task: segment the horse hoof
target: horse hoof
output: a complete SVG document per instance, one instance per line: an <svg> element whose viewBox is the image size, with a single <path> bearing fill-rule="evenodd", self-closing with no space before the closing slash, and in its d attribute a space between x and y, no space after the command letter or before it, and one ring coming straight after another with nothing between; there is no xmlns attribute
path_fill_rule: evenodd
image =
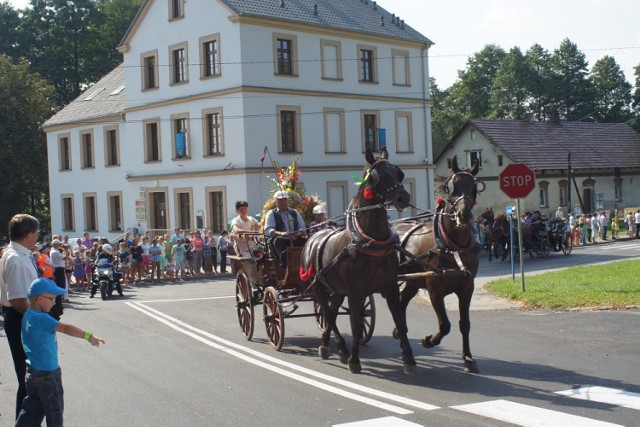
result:
<svg viewBox="0 0 640 427"><path fill-rule="evenodd" d="M435 346L434 345L431 340L432 339L432 335L427 335L429 336L425 336L422 340L422 343L423 347L427 348L431 348Z"/></svg>
<svg viewBox="0 0 640 427"><path fill-rule="evenodd" d="M328 359L330 354L330 348L327 346L320 346L318 352L319 356L323 359Z"/></svg>
<svg viewBox="0 0 640 427"><path fill-rule="evenodd" d="M415 375L417 372L417 367L414 361L414 364L410 364L404 363L403 368L403 370L404 374L409 375Z"/></svg>
<svg viewBox="0 0 640 427"><path fill-rule="evenodd" d="M464 372L467 373L473 373L477 374L480 372L476 362L470 357L465 357L464 362Z"/></svg>
<svg viewBox="0 0 640 427"><path fill-rule="evenodd" d="M353 373L360 373L362 369L361 365L358 361L357 363L350 363L348 364L350 372Z"/></svg>
<svg viewBox="0 0 640 427"><path fill-rule="evenodd" d="M397 340L399 339L397 328L394 328L392 332L392 337Z"/></svg>
<svg viewBox="0 0 640 427"><path fill-rule="evenodd" d="M348 363L349 355L350 354L340 353L339 354L340 361L342 364L346 364Z"/></svg>

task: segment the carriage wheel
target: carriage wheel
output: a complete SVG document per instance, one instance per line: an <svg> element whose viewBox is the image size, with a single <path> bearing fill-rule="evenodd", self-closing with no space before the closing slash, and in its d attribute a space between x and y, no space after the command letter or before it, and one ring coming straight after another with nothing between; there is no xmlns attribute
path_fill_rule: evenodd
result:
<svg viewBox="0 0 640 427"><path fill-rule="evenodd" d="M564 255L568 255L571 253L572 249L572 245L570 235L565 234L562 239L562 251Z"/></svg>
<svg viewBox="0 0 640 427"><path fill-rule="evenodd" d="M253 335L255 322L254 309L252 298L252 294L249 280L246 274L241 269L237 271L236 280L236 306L238 319L242 333L247 340L251 340Z"/></svg>
<svg viewBox="0 0 640 427"><path fill-rule="evenodd" d="M543 257L548 257L550 252L550 248L549 241L547 238L543 238L540 244L540 255Z"/></svg>
<svg viewBox="0 0 640 427"><path fill-rule="evenodd" d="M323 310L320 304L316 301L314 301L314 312L316 323L319 329L323 332L325 331L327 326L326 323L326 319L325 319Z"/></svg>
<svg viewBox="0 0 640 427"><path fill-rule="evenodd" d="M369 342L372 338L375 327L376 317L376 313L375 302L373 294L370 294L365 300L364 304L364 308L362 316L362 324L363 328L362 332L362 336L360 340L360 344L365 344Z"/></svg>
<svg viewBox="0 0 640 427"><path fill-rule="evenodd" d="M274 287L269 287L265 289L263 307L264 319L267 335L271 346L277 351L281 350L284 340L285 331L284 322L284 313L281 305L278 301L278 294Z"/></svg>

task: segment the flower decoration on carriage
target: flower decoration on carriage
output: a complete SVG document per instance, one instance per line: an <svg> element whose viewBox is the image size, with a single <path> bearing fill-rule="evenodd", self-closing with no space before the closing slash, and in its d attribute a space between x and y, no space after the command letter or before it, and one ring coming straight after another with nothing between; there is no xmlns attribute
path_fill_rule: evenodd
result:
<svg viewBox="0 0 640 427"><path fill-rule="evenodd" d="M277 160L272 160L275 176L268 176L274 184L273 189L273 194L277 191L286 191L289 196L289 206L299 212L308 226L313 220L313 209L317 204L322 204L317 196L305 194L305 189L303 184L300 180L302 176L302 172L299 165L299 159L297 156L292 158L290 164L284 168ZM276 207L275 200L271 196L263 206L262 222L266 217L266 213Z"/></svg>

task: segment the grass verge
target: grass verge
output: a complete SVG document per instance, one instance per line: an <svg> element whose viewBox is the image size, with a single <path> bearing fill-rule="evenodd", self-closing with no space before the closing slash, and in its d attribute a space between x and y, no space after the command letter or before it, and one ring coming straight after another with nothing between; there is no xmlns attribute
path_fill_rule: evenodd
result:
<svg viewBox="0 0 640 427"><path fill-rule="evenodd" d="M525 281L526 291L521 293L519 279L514 282L511 278L497 280L486 285L485 289L503 298L524 303L525 307L531 309L541 308L548 309L564 309L580 307L587 308L603 307L622 308L640 305L640 260L630 260L596 265L571 267L563 270L536 275L527 276Z"/></svg>

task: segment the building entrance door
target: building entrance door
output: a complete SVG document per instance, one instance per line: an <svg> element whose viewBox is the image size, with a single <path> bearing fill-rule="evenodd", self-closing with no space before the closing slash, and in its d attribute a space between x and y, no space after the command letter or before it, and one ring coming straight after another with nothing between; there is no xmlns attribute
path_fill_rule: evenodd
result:
<svg viewBox="0 0 640 427"><path fill-rule="evenodd" d="M593 212L592 207L593 209L593 189L589 188L585 188L584 190L583 188L583 196L584 212L582 213L591 213Z"/></svg>
<svg viewBox="0 0 640 427"><path fill-rule="evenodd" d="M151 228L156 229L167 229L166 200L166 194L163 192L152 192L151 195L152 215L153 221Z"/></svg>

